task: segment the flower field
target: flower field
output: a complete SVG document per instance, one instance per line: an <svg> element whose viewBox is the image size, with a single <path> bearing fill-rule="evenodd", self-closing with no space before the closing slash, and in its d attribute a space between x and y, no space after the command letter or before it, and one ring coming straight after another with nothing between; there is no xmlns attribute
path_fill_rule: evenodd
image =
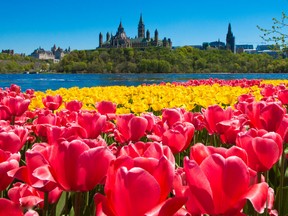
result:
<svg viewBox="0 0 288 216"><path fill-rule="evenodd" d="M288 103L288 80L210 80L191 80L184 83L162 83L158 85L122 86L59 89L55 91L36 92L32 89L22 92L20 86L14 85L0 91L0 216L9 215L58 215L137 216L196 216L209 215L213 216L268 215L288 215L288 171L287 167L288 119L287 109Z"/></svg>

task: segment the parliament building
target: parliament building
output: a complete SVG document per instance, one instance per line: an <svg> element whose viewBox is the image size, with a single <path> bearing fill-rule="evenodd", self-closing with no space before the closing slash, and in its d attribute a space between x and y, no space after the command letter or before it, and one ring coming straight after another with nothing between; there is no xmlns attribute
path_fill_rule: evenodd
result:
<svg viewBox="0 0 288 216"><path fill-rule="evenodd" d="M109 34L109 32L107 32L106 37L106 41L103 41L103 36L101 32L99 35L99 48L126 48L130 47L135 48L144 48L153 46L156 47L160 46L161 47L165 47L172 48L172 42L170 38L167 39L165 36L163 40L159 39L158 30L156 29L154 33L154 38L150 37L150 32L151 31L147 30L145 35L145 26L142 18L142 14L141 13L138 28L138 37L132 38L128 37L125 32L123 27L122 22L120 22L116 35Z"/></svg>

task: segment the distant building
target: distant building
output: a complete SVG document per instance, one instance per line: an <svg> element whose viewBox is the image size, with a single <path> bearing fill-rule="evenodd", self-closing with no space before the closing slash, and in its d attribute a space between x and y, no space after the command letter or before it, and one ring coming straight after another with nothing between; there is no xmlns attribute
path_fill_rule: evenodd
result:
<svg viewBox="0 0 288 216"><path fill-rule="evenodd" d="M271 45L257 45L256 49L253 49L253 47L251 44L250 47L242 47L244 48L243 51L244 53L253 54L267 54L275 58L279 57L280 53L280 48L279 46Z"/></svg>
<svg viewBox="0 0 288 216"><path fill-rule="evenodd" d="M51 49L51 51L47 51L40 47L39 48L34 50L32 54L29 56L31 56L38 59L45 60L54 60L52 61L57 62L61 60L65 55L65 54L70 53L70 46L68 49L64 50L59 47L57 48L55 44Z"/></svg>
<svg viewBox="0 0 288 216"><path fill-rule="evenodd" d="M14 50L8 49L6 50L2 50L3 55L5 52L5 54L14 55Z"/></svg>
<svg viewBox="0 0 288 216"><path fill-rule="evenodd" d="M146 36L145 33L145 26L143 21L142 14L141 13L140 18L138 25L138 36L134 38L131 38L126 35L122 22L120 22L116 35L112 36L114 35L107 33L106 36L106 41L103 41L103 36L101 32L99 35L99 48L125 48L129 47L136 48L143 48L151 46L155 46L167 47L172 48L172 42L170 38L167 39L165 36L163 40L159 40L159 34L157 28L154 33L154 38L151 38L149 29L146 32Z"/></svg>
<svg viewBox="0 0 288 216"><path fill-rule="evenodd" d="M225 43L220 41L218 38L218 41L215 41L208 43L208 47L220 49L225 49L226 47Z"/></svg>
<svg viewBox="0 0 288 216"><path fill-rule="evenodd" d="M269 45L265 44L267 45L257 45L256 50L258 51L273 50L280 50L280 46L278 45Z"/></svg>
<svg viewBox="0 0 288 216"><path fill-rule="evenodd" d="M236 53L243 53L245 49L246 50L253 50L254 49L253 45L247 44L244 44L240 45L236 45Z"/></svg>
<svg viewBox="0 0 288 216"><path fill-rule="evenodd" d="M231 50L234 54L235 52L235 38L232 32L231 28L231 24L229 23L228 27L228 31L226 37L226 49Z"/></svg>

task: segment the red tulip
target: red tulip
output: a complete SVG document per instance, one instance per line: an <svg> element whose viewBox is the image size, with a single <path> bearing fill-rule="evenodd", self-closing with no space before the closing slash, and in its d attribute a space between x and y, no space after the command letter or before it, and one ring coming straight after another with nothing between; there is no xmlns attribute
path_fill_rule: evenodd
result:
<svg viewBox="0 0 288 216"><path fill-rule="evenodd" d="M188 212L181 208L185 203L188 199L185 197L176 197L170 198L158 204L157 199L157 194L158 190L157 186L151 177L140 168L134 168L127 173L125 167L123 167L120 172L124 170L117 179L117 182L119 182L119 188L123 193L123 197L119 196L115 196L115 205L111 204L108 199L99 193L94 196L94 200L96 208L96 216L133 216L137 215L150 216L172 216L188 215ZM117 209L113 209L114 205ZM128 183L131 187L127 186Z"/></svg>
<svg viewBox="0 0 288 216"><path fill-rule="evenodd" d="M2 104L8 107L12 116L21 116L24 112L28 110L28 107L30 103L30 100L20 96L14 96L16 97L9 96L7 96L2 99Z"/></svg>
<svg viewBox="0 0 288 216"><path fill-rule="evenodd" d="M37 118L33 121L33 126L32 128L36 135L42 137L47 137L47 129L53 126L59 125L59 117L49 111L47 112L39 113Z"/></svg>
<svg viewBox="0 0 288 216"><path fill-rule="evenodd" d="M233 146L230 148L229 149L220 147L206 146L205 145L201 143L196 143L198 144L193 145L190 150L190 159L192 159L196 161L199 165L209 156L213 154L220 154L222 157L227 158L232 156L236 156L240 158L247 164L247 154L245 150L239 147L235 146Z"/></svg>
<svg viewBox="0 0 288 216"><path fill-rule="evenodd" d="M167 109L163 109L162 114L162 119L163 123L167 122L168 127L173 127L171 126L177 122L183 122L184 118L184 113L186 112L182 109L178 108L171 109L165 108Z"/></svg>
<svg viewBox="0 0 288 216"><path fill-rule="evenodd" d="M194 128L193 124L186 122L183 123L179 122L174 124L171 128L165 131L162 136L162 143L165 145L169 146L174 154L181 152L187 149L189 146L191 142L194 135L195 128Z"/></svg>
<svg viewBox="0 0 288 216"><path fill-rule="evenodd" d="M20 180L35 188L36 188L42 191L49 192L53 190L57 185L55 180L51 172L51 168L48 161L47 160L44 155L48 153L44 152L48 150L44 148L40 149L45 153L41 154L43 153L37 149L37 150L33 149L31 150L27 150L25 154L26 162L26 166L22 166L9 172L8 175ZM39 146L35 146L36 148Z"/></svg>
<svg viewBox="0 0 288 216"><path fill-rule="evenodd" d="M276 132L284 116L285 112L285 111L279 104L274 102L270 103L260 102L253 102L255 103L248 104L247 107L247 113L246 113L250 122L252 126L258 129L264 129L268 131L272 131Z"/></svg>
<svg viewBox="0 0 288 216"><path fill-rule="evenodd" d="M137 142L137 143L124 146L121 150L117 159L111 162L106 181L105 187L106 201L110 211L115 215L144 215L146 212L150 211L166 200L172 188L175 166L175 160L170 149L158 143L149 143Z"/></svg>
<svg viewBox="0 0 288 216"><path fill-rule="evenodd" d="M61 106L62 102L62 97L59 95L57 95L53 96L49 95L44 98L42 98L42 101L45 107L52 111L56 110Z"/></svg>
<svg viewBox="0 0 288 216"><path fill-rule="evenodd" d="M65 103L65 105L66 109L70 111L71 112L79 112L79 111L82 107L82 102L80 101L74 100L72 101L71 101L67 103Z"/></svg>
<svg viewBox="0 0 288 216"><path fill-rule="evenodd" d="M146 118L142 117L135 116L134 114L122 114L124 115L120 115L116 116L116 129L114 133L115 138L118 142L123 143L131 141L139 141L141 137L143 137L147 128L148 122Z"/></svg>
<svg viewBox="0 0 288 216"><path fill-rule="evenodd" d="M3 105L0 105L0 120L7 120L11 119L11 114L10 110L7 106Z"/></svg>
<svg viewBox="0 0 288 216"><path fill-rule="evenodd" d="M3 151L8 151L12 153L16 153L20 151L23 146L23 140L21 140L19 136L12 131L6 132L2 131L4 132L0 132L0 149L5 150Z"/></svg>
<svg viewBox="0 0 288 216"><path fill-rule="evenodd" d="M236 145L246 150L248 157L248 166L258 172L264 172L272 168L272 167L279 159L282 153L283 147L283 143L282 139L280 135L274 132L269 132L262 130L257 131L256 129L250 129L249 131L245 132L239 134L236 140Z"/></svg>
<svg viewBox="0 0 288 216"><path fill-rule="evenodd" d="M272 85L267 85L261 89L260 94L261 92L262 96L267 97L272 97L276 94L277 90L276 87L275 87L271 84Z"/></svg>
<svg viewBox="0 0 288 216"><path fill-rule="evenodd" d="M10 200L2 198L0 198L0 216L22 216L24 215L20 206L20 205L17 204Z"/></svg>
<svg viewBox="0 0 288 216"><path fill-rule="evenodd" d="M212 105L214 106L210 106L205 110L204 108L202 111L204 116L205 122L205 126L209 133L210 134L216 133L218 132L217 127L216 127L219 122L227 120L230 120L233 114L233 110L229 107L225 110L224 110L218 105Z"/></svg>
<svg viewBox="0 0 288 216"><path fill-rule="evenodd" d="M28 208L29 209L38 206L43 206L44 200L44 194L41 195L39 191L38 191L34 188L26 184L25 184L18 182L17 183L16 182L10 190L9 188L8 194L9 198L15 203L24 208Z"/></svg>
<svg viewBox="0 0 288 216"><path fill-rule="evenodd" d="M87 144L80 140L74 140L70 142L64 141L57 145L51 146L49 160L54 178L64 191L87 191L91 190L98 184L103 180L107 173L108 168L111 160L114 159L114 156L106 146L101 146L90 148Z"/></svg>
<svg viewBox="0 0 288 216"><path fill-rule="evenodd" d="M283 105L288 105L288 89L286 89L284 90L278 91L278 98L281 102Z"/></svg>
<svg viewBox="0 0 288 216"><path fill-rule="evenodd" d="M235 144L237 135L240 132L245 130L245 124L247 121L248 120L243 117L238 117L228 120L222 121L217 124L216 127L220 135L220 138L223 143L230 144Z"/></svg>
<svg viewBox="0 0 288 216"><path fill-rule="evenodd" d="M144 118L148 121L148 125L147 126L146 131L151 132L157 123L161 122L162 121L160 117L158 116L156 116L152 113L141 113L140 116Z"/></svg>
<svg viewBox="0 0 288 216"><path fill-rule="evenodd" d="M86 132L86 134L84 138L94 139L98 137L104 129L106 125L106 119L107 119L105 115L102 115L98 113L82 112L84 113L79 113L78 118L78 123Z"/></svg>
<svg viewBox="0 0 288 216"><path fill-rule="evenodd" d="M281 122L279 127L278 128L276 132L281 135L282 138L285 143L288 143L288 115L286 114L285 114Z"/></svg>
<svg viewBox="0 0 288 216"><path fill-rule="evenodd" d="M26 184L25 184L18 182L12 185L14 186L8 190L8 197L15 203L22 207L23 208L30 209L38 206L42 208L44 204L44 193ZM57 202L58 202L62 192L57 188L53 189L55 190L49 192L48 197L48 203L53 204Z"/></svg>
<svg viewBox="0 0 288 216"><path fill-rule="evenodd" d="M19 167L20 154L18 153L14 153L14 154L4 151L0 149L0 177L1 175L0 182L0 191L5 190L8 186L13 180L13 178L7 175L7 171L8 173L9 171Z"/></svg>
<svg viewBox="0 0 288 216"><path fill-rule="evenodd" d="M116 112L117 105L116 104L109 101L100 101L102 102L97 102L96 104L96 108L100 114L104 115L109 114L115 114Z"/></svg>
<svg viewBox="0 0 288 216"><path fill-rule="evenodd" d="M268 192L268 184L264 182L257 184L251 184L251 178L249 169L242 159L236 156L232 156L225 158L219 154L212 154L202 161L200 165L193 160L189 160L186 156L184 160L184 169L190 192L189 193L191 202L186 203L186 209L193 215L207 214L214 215L235 215L239 214L245 205L247 198L251 202L255 210L260 213L263 213L266 203Z"/></svg>

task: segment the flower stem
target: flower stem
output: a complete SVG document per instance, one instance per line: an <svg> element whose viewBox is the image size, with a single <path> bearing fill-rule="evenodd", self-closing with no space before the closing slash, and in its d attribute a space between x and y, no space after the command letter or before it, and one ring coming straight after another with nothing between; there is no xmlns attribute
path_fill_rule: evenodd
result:
<svg viewBox="0 0 288 216"><path fill-rule="evenodd" d="M285 153L284 148L282 154L281 159L280 174L280 178L279 193L278 208L278 212L280 216L281 214L282 207L283 195L284 180L285 174Z"/></svg>
<svg viewBox="0 0 288 216"><path fill-rule="evenodd" d="M49 192L45 192L44 195L44 205L43 212L43 216L48 216L49 215L48 210L49 205L48 200L48 198Z"/></svg>

